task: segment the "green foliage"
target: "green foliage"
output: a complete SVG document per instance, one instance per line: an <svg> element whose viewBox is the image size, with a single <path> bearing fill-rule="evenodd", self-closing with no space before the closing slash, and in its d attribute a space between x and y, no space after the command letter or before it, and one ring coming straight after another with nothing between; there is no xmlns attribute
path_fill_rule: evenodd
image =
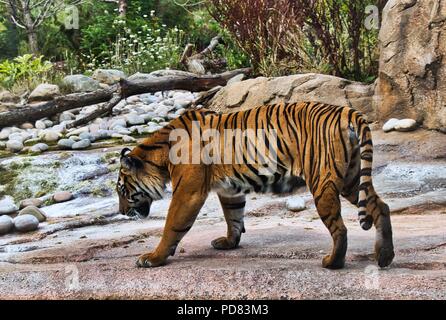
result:
<svg viewBox="0 0 446 320"><path fill-rule="evenodd" d="M52 64L47 61L43 61L43 56L35 58L30 54L26 54L18 57L12 60L6 60L0 63L0 86L9 89L13 88L14 85L18 84L22 85L28 89L30 89L37 83L44 82L52 68Z"/></svg>
<svg viewBox="0 0 446 320"><path fill-rule="evenodd" d="M180 56L182 51L184 32L175 27L169 29L166 25L159 22L153 12L150 16L145 14L137 21L129 23L127 19L115 18L109 28L116 34L116 38L108 44L101 43L101 50L92 50L81 53L87 72L91 72L98 68L116 68L122 70L128 74L132 74L136 72L148 72L161 69L178 67ZM92 39L91 33L101 32L95 28L90 28L84 34L83 40Z"/></svg>
<svg viewBox="0 0 446 320"><path fill-rule="evenodd" d="M16 31L6 19L0 15L0 60L13 57L17 55L17 49L18 35Z"/></svg>

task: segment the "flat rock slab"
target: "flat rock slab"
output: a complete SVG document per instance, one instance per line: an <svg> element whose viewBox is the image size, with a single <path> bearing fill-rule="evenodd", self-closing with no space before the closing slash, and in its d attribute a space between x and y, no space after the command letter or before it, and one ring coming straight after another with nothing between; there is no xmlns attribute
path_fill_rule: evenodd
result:
<svg viewBox="0 0 446 320"><path fill-rule="evenodd" d="M347 222L349 230L349 249L346 268L338 271L332 271L321 268L320 261L330 248L331 240L321 221L302 223L293 219L269 218L247 218L247 233L242 239L240 250L224 252L213 250L209 242L224 233L225 227L223 223L210 224L200 221L185 238L177 253L166 266L154 269L139 269L134 266L138 255L153 247L158 242L162 226L161 221L136 221L124 222L114 225L115 235L109 234L108 239L89 238L98 233L98 227L75 231L71 241L61 234L59 246L23 253L22 261L0 262L0 293L3 298L84 298L167 298L220 298L231 299L244 298L333 299L371 298L375 299L446 299L446 241L443 227L446 222L446 215L416 216L416 223L409 223L406 216L394 216L396 257L392 266L384 270L378 270L371 258L374 233L361 231L356 222ZM45 255L45 249L49 258L38 261L36 257ZM46 239L48 246L58 238L52 240Z"/></svg>

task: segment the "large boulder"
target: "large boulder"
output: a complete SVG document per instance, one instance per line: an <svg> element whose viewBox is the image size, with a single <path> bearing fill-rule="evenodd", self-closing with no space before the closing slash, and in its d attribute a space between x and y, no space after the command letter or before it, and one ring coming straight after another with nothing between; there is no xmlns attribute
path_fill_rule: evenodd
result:
<svg viewBox="0 0 446 320"><path fill-rule="evenodd" d="M101 88L98 81L91 78L87 76L81 75L68 75L70 76L66 76L63 80L64 85L72 92L91 92L97 90Z"/></svg>
<svg viewBox="0 0 446 320"><path fill-rule="evenodd" d="M56 85L44 83L37 86L32 92L28 98L29 103L30 102L39 101L48 101L53 100L56 96L60 95L60 91L58 86Z"/></svg>
<svg viewBox="0 0 446 320"><path fill-rule="evenodd" d="M390 0L385 7L383 14L383 21L379 36L381 53L380 62L379 79L376 92L376 110L380 120L386 120L390 118L413 118L428 128L446 130L446 2L438 0Z"/></svg>
<svg viewBox="0 0 446 320"><path fill-rule="evenodd" d="M221 112L230 112L249 109L256 106L270 104L285 102L289 103L309 101L352 107L362 112L372 121L375 117L373 110L373 105L374 85L369 85L350 81L340 78L332 76L310 73L274 78L266 78L262 77L234 83L228 85L218 92L211 102L209 108L214 111Z"/></svg>
<svg viewBox="0 0 446 320"><path fill-rule="evenodd" d="M93 78L101 83L104 83L110 85L114 84L118 82L122 79L126 79L126 76L124 72L119 70L109 69L97 69L93 74Z"/></svg>

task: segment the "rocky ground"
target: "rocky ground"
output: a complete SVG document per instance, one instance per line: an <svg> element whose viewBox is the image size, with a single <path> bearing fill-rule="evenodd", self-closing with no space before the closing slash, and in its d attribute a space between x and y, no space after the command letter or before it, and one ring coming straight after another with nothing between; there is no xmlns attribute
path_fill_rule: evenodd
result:
<svg viewBox="0 0 446 320"><path fill-rule="evenodd" d="M120 147L113 147L76 151L70 150L63 153L52 151L33 157L16 156L2 161L3 166L13 163L34 162L31 166L12 166L17 169L15 189L23 189L27 176L39 180L39 175L30 171L37 167L57 185L52 188L73 190L74 200L54 204L50 202L41 209L47 218L36 231L27 233L10 233L0 237L0 295L1 299L72 298L124 298L128 299L179 298L255 298L320 299L446 299L446 135L420 129L409 133L373 131L376 154L374 177L376 188L391 207L396 257L391 267L381 270L377 269L372 258L374 231L361 231L356 218L357 209L343 201L343 212L349 232L349 248L346 268L338 271L321 269L321 258L330 251L331 241L329 234L318 217L310 194L303 190L300 195L305 199L307 209L300 212L289 211L285 203L292 197L278 197L267 195L249 195L247 204L246 223L247 233L243 235L240 249L221 253L211 248L211 240L225 234L225 222L215 194L209 198L196 223L166 266L154 269L138 269L135 265L138 255L153 250L160 238L169 199L154 203L150 218L146 220L133 220L117 214L117 201L111 187L116 176L116 157Z"/></svg>

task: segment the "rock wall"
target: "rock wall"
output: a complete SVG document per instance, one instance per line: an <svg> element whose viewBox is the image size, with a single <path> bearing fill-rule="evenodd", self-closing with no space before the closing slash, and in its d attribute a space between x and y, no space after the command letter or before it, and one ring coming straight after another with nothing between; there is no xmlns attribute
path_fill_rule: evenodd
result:
<svg viewBox="0 0 446 320"><path fill-rule="evenodd" d="M314 74L302 74L283 77L273 78L266 78L262 77L234 83L228 85L217 93L210 103L209 109L219 112L231 112L239 110L245 110L256 106L284 102L290 102L315 101L330 104L351 106L363 112L368 116L369 120L373 121L375 117L373 109L373 98L375 86L350 81L340 78L326 75Z"/></svg>
<svg viewBox="0 0 446 320"><path fill-rule="evenodd" d="M385 7L383 14L383 22L380 32L380 45L381 49L380 70L375 99L375 107L380 120L386 120L392 117L401 118L413 118L426 127L432 129L446 130L446 0L390 0Z"/></svg>

